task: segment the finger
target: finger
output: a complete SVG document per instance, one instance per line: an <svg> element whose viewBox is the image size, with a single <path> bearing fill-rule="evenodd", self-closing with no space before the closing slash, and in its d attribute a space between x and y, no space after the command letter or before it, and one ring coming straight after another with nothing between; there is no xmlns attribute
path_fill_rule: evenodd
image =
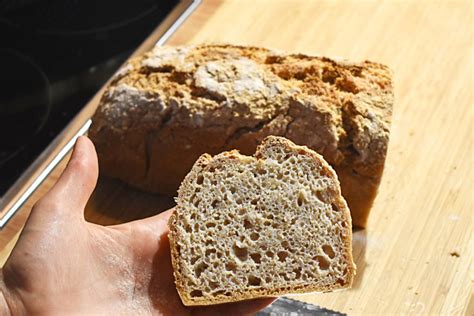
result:
<svg viewBox="0 0 474 316"><path fill-rule="evenodd" d="M277 298L259 298L261 299L256 299L237 302L233 303L229 303L209 306L204 306L195 308L192 313L193 316L202 316L206 315L211 316L224 315L228 316L247 315L252 315L269 305Z"/></svg>
<svg viewBox="0 0 474 316"><path fill-rule="evenodd" d="M148 229L156 233L164 233L168 231L168 222L170 217L174 211L174 208L171 209L150 217L138 220L133 221L129 223L121 224L113 226L114 227L119 228L130 225L134 226L141 229Z"/></svg>
<svg viewBox="0 0 474 316"><path fill-rule="evenodd" d="M98 174L98 166L97 155L93 144L86 136L80 136L77 140L71 157L64 171L56 183L44 197L37 203L50 209L63 209L71 211L83 217L83 210L93 191L97 182Z"/></svg>
<svg viewBox="0 0 474 316"><path fill-rule="evenodd" d="M260 298L262 299L257 299L238 302L193 308L191 315L216 316L224 315L229 316L236 315L234 316L252 315L273 302L277 298ZM116 227L123 227L126 225L137 225L137 228L149 230L156 236L160 236L166 238L168 231L168 222L170 217L176 208L171 209L154 216L124 224L117 225ZM158 270L163 271L163 268ZM173 275L170 272L169 275ZM174 290L174 283L173 288Z"/></svg>

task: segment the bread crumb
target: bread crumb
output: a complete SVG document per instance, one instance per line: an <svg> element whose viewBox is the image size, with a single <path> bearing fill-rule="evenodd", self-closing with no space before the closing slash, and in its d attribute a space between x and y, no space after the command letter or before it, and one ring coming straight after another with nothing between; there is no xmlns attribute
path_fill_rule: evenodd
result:
<svg viewBox="0 0 474 316"><path fill-rule="evenodd" d="M449 254L453 257L455 257L459 258L460 256L459 252L455 251L453 251Z"/></svg>

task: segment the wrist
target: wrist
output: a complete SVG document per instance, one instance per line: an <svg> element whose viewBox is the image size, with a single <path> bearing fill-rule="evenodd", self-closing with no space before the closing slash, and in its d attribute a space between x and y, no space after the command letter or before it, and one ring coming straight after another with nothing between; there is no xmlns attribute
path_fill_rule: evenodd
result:
<svg viewBox="0 0 474 316"><path fill-rule="evenodd" d="M24 315L22 306L21 301L18 297L5 283L3 269L0 269L0 315Z"/></svg>

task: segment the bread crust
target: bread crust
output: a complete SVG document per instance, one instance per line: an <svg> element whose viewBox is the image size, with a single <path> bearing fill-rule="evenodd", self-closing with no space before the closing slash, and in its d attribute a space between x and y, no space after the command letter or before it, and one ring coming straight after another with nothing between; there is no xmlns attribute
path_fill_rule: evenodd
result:
<svg viewBox="0 0 474 316"><path fill-rule="evenodd" d="M272 297L290 293L327 292L343 289L351 287L356 270L352 255L352 236L350 212L340 190L336 174L332 167L325 161L323 157L305 146L298 146L283 137L268 136L257 149L253 157L242 155L236 150L221 153L213 157L208 154L204 154L198 159L188 175L184 179L180 187L175 211L171 216L168 224L170 231L169 236L172 262L177 290L184 305L188 306L199 305L209 305L233 302L261 297ZM243 161L263 160L267 157L265 151L275 146L284 147L286 151L310 157L316 165L320 165L329 176L335 185L331 187L331 200L342 214L343 219L346 230L343 235L343 256L347 265L347 279L325 286L319 286L310 284L269 289L251 289L241 293L233 292L232 296L221 295L214 297L191 297L186 286L187 279L182 272L183 268L180 253L178 226L182 224L178 220L179 215L183 215L188 210L183 206L185 201L193 191L192 185L200 175L204 169L216 167L220 164L228 163L232 160Z"/></svg>
<svg viewBox="0 0 474 316"><path fill-rule="evenodd" d="M122 180L147 191L174 195L180 183L198 157L205 152L216 154L225 150L238 149L244 154L251 155L267 135L279 135L317 151L336 169L341 181L343 194L352 212L354 225L364 227L382 175L388 143L393 100L391 73L386 66L368 61L354 63L298 54L287 54L263 48L227 45L202 45L198 46L161 47L129 61L115 76L103 96L94 118L90 134L97 148L102 173Z"/></svg>

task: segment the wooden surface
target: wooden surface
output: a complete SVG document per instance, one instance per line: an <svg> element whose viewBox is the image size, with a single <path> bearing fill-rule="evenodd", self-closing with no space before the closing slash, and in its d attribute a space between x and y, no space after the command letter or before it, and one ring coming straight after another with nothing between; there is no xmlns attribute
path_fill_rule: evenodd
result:
<svg viewBox="0 0 474 316"><path fill-rule="evenodd" d="M354 232L354 255L358 270L353 290L335 293L298 295L298 299L350 314L474 314L472 255L473 177L473 13L472 2L437 3L425 1L387 1L383 2L335 1L292 1L274 0L262 1L240 0L227 2L206 1L171 39L170 44L214 42L261 45L294 52L341 57L357 61L367 59L387 64L393 69L395 76L395 104L390 144L383 180L366 229ZM136 191L116 181L102 179L86 210L87 218L92 221L107 224L149 215L170 206L171 200ZM3 259L9 253L32 205L56 180L62 164L50 177L21 211L0 234Z"/></svg>

